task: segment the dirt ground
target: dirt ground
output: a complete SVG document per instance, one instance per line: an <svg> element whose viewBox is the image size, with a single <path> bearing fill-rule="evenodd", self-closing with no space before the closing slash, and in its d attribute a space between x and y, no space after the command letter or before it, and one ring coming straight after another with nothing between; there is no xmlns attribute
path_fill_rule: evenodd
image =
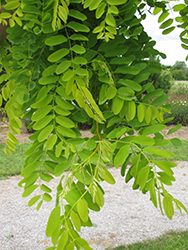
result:
<svg viewBox="0 0 188 250"><path fill-rule="evenodd" d="M182 140L188 140L188 126L182 126L182 128L175 132L169 135L167 135L166 139L177 138L181 139ZM5 143L7 137L7 133L9 130L8 125L9 127L8 123L2 122L1 121L0 134L0 143ZM21 133L18 135L16 135L17 138L20 143L31 142L28 137L32 134L30 133L28 133L26 128L23 126L21 129ZM91 135L90 131L88 130L82 130L84 131L79 131L82 133L83 137L90 137ZM166 126L168 127L164 130L164 134L168 134L167 133L170 129L174 127L174 125L170 125L172 126Z"/></svg>

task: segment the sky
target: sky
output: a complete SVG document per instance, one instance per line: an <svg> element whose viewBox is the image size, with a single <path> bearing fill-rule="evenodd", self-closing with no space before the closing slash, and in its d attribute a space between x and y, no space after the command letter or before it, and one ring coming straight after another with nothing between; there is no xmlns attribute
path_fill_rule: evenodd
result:
<svg viewBox="0 0 188 250"><path fill-rule="evenodd" d="M154 48L160 51L161 52L166 54L167 58L165 59L160 58L160 62L165 65L174 65L176 61L183 61L187 62L186 63L188 66L188 61L185 61L186 60L185 59L188 54L188 50L183 49L181 46L181 41L179 38L179 34L184 30L177 27L174 31L167 35L163 35L162 33L163 29L159 29L160 24L157 22L159 14L155 16L152 15L148 13L147 18L142 23L146 32L147 32L150 37L157 42ZM168 18L173 18L169 16Z"/></svg>

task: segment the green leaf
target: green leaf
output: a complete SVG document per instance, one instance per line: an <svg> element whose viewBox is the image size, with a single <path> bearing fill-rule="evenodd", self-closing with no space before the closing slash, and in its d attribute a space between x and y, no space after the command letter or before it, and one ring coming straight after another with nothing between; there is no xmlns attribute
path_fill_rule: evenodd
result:
<svg viewBox="0 0 188 250"><path fill-rule="evenodd" d="M71 9L70 8L69 13L68 15L82 21L85 21L87 18L84 14L79 11L75 9Z"/></svg>
<svg viewBox="0 0 188 250"><path fill-rule="evenodd" d="M117 182L115 180L109 171L104 167L104 168L101 167L97 170L99 170L99 173L102 178L108 183L110 184L114 184Z"/></svg>
<svg viewBox="0 0 188 250"><path fill-rule="evenodd" d="M166 35L172 32L175 28L175 26L168 28L163 31L162 34L165 35Z"/></svg>
<svg viewBox="0 0 188 250"><path fill-rule="evenodd" d="M19 7L20 3L19 1L11 1L13 2L8 2L5 6L4 4L4 9L7 10L13 10Z"/></svg>
<svg viewBox="0 0 188 250"><path fill-rule="evenodd" d="M22 197L28 197L37 187L38 189L38 185L32 185L26 188L25 189L22 195Z"/></svg>
<svg viewBox="0 0 188 250"><path fill-rule="evenodd" d="M51 237L55 228L56 228L56 226L60 219L60 206L58 206L54 208L51 213L48 220L46 230L46 235L47 237Z"/></svg>
<svg viewBox="0 0 188 250"><path fill-rule="evenodd" d="M47 192L45 193L49 193L53 191L45 185L43 183L40 187L42 191Z"/></svg>
<svg viewBox="0 0 188 250"><path fill-rule="evenodd" d="M124 146L120 148L120 149L117 153L114 159L114 166L117 168L122 165L123 165L127 158L129 154L129 152L130 144L128 144Z"/></svg>
<svg viewBox="0 0 188 250"><path fill-rule="evenodd" d="M87 64L88 61L83 57L76 57L73 61L74 64L79 64L83 65Z"/></svg>
<svg viewBox="0 0 188 250"><path fill-rule="evenodd" d="M82 68L78 68L75 72L77 75L82 76L88 76L89 74L89 73L86 69ZM83 88L85 85L84 83L84 85ZM78 79L78 78L77 77L77 79ZM84 82L84 81L83 80L83 82Z"/></svg>
<svg viewBox="0 0 188 250"><path fill-rule="evenodd" d="M68 128L72 128L75 127L75 123L71 120L70 119L63 116L57 116L56 118L56 122L64 127Z"/></svg>
<svg viewBox="0 0 188 250"><path fill-rule="evenodd" d="M150 123L152 119L152 107L151 106L147 108L145 114L145 120L147 124L151 124Z"/></svg>
<svg viewBox="0 0 188 250"><path fill-rule="evenodd" d="M57 105L55 106L53 107L55 108L53 108L56 113L60 115L67 116L71 114L72 113L68 110L64 109L61 107Z"/></svg>
<svg viewBox="0 0 188 250"><path fill-rule="evenodd" d="M70 214L71 218L72 221L76 229L76 230L80 232L81 224L80 218L79 217L77 213L72 210Z"/></svg>
<svg viewBox="0 0 188 250"><path fill-rule="evenodd" d="M150 182L150 198L156 208L157 208L157 200L155 188L155 179L153 178Z"/></svg>
<svg viewBox="0 0 188 250"><path fill-rule="evenodd" d="M85 0L84 3L84 8L88 8L90 4L92 1L93 0Z"/></svg>
<svg viewBox="0 0 188 250"><path fill-rule="evenodd" d="M132 154L130 153L127 158L126 160L123 164L121 170L121 176L124 177L125 176L125 172L127 168L127 166L129 162L130 158Z"/></svg>
<svg viewBox="0 0 188 250"><path fill-rule="evenodd" d="M167 134L167 135L171 134L181 128L182 126L183 125L179 124L169 130Z"/></svg>
<svg viewBox="0 0 188 250"><path fill-rule="evenodd" d="M174 198L174 202L178 205L187 213L188 213L188 210L186 208L179 200L175 199Z"/></svg>
<svg viewBox="0 0 188 250"><path fill-rule="evenodd" d="M77 207L78 213L80 217L83 222L87 222L88 220L88 212L89 214L87 202L83 199L79 199L77 203Z"/></svg>
<svg viewBox="0 0 188 250"><path fill-rule="evenodd" d="M86 32L86 33L90 31L90 29L85 25L72 21L68 23L67 26L67 27L72 29L76 32Z"/></svg>
<svg viewBox="0 0 188 250"><path fill-rule="evenodd" d="M157 98L153 101L152 101L151 105L154 106L158 106L166 102L168 98L168 94L165 94Z"/></svg>
<svg viewBox="0 0 188 250"><path fill-rule="evenodd" d="M70 36L70 39L74 41L78 40L79 41L89 41L89 39L87 37L80 34L74 34Z"/></svg>
<svg viewBox="0 0 188 250"><path fill-rule="evenodd" d="M129 120L133 120L136 114L136 106L134 101L130 101L132 102L128 102L128 114Z"/></svg>
<svg viewBox="0 0 188 250"><path fill-rule="evenodd" d="M121 5L126 3L128 1L126 0L107 0L107 3L111 5Z"/></svg>
<svg viewBox="0 0 188 250"><path fill-rule="evenodd" d="M53 179L54 179L52 176L46 173L40 173L40 177L43 181L48 182L52 180Z"/></svg>
<svg viewBox="0 0 188 250"><path fill-rule="evenodd" d="M139 135L135 137L132 141L132 142L143 145L152 146L155 144L155 140L152 138L148 136L143 135Z"/></svg>
<svg viewBox="0 0 188 250"><path fill-rule="evenodd" d="M181 146L182 145L182 141L180 139L176 138L172 138L171 140L170 138L171 143L175 146Z"/></svg>
<svg viewBox="0 0 188 250"><path fill-rule="evenodd" d="M74 109L74 106L65 100L64 100L59 96L56 97L56 102L59 106L63 108L63 109L72 110Z"/></svg>
<svg viewBox="0 0 188 250"><path fill-rule="evenodd" d="M13 143L19 144L17 143L19 143L17 139L13 133L9 132L8 131L7 136Z"/></svg>
<svg viewBox="0 0 188 250"><path fill-rule="evenodd" d="M46 96L35 103L31 105L31 108L41 108L48 105L52 100L53 98L53 96L49 94L47 95Z"/></svg>
<svg viewBox="0 0 188 250"><path fill-rule="evenodd" d="M158 21L159 23L163 22L166 18L167 16L168 18L169 12L167 11L165 12L164 12L159 16Z"/></svg>
<svg viewBox="0 0 188 250"><path fill-rule="evenodd" d="M133 97L135 93L134 90L130 89L132 88L126 87L120 87L117 92L120 97L120 98L124 99L124 96L126 101L126 97Z"/></svg>
<svg viewBox="0 0 188 250"><path fill-rule="evenodd" d="M66 61L62 61L57 67L55 71L56 74L61 74L67 70L71 65L71 61L65 60Z"/></svg>
<svg viewBox="0 0 188 250"><path fill-rule="evenodd" d="M10 13L6 12L1 12L0 14L0 18L4 19L8 19L12 17Z"/></svg>
<svg viewBox="0 0 188 250"><path fill-rule="evenodd" d="M165 193L163 200L163 204L164 210L166 214L169 219L172 219L172 217L174 214L174 210L171 196L167 193Z"/></svg>
<svg viewBox="0 0 188 250"><path fill-rule="evenodd" d="M74 250L75 245L74 241L72 242L67 246L67 250Z"/></svg>
<svg viewBox="0 0 188 250"><path fill-rule="evenodd" d="M97 144L96 143L94 140L89 140L87 143L87 148L91 149L89 150L94 150L95 149Z"/></svg>
<svg viewBox="0 0 188 250"><path fill-rule="evenodd" d="M178 4L172 7L174 11L179 11L185 8L187 6L184 4Z"/></svg>
<svg viewBox="0 0 188 250"><path fill-rule="evenodd" d="M53 199L52 198L49 194L45 193L43 195L43 200L47 202L49 202Z"/></svg>
<svg viewBox="0 0 188 250"><path fill-rule="evenodd" d="M68 81L72 78L74 77L75 73L73 70L69 70L65 72L62 78L62 82L63 81L67 82Z"/></svg>
<svg viewBox="0 0 188 250"><path fill-rule="evenodd" d="M119 57L111 59L110 64L115 65L124 65L122 64L129 65L135 58L135 56L134 55L130 55L130 56L123 57ZM119 81L124 80L126 79L122 79ZM125 54L127 52L126 50Z"/></svg>
<svg viewBox="0 0 188 250"><path fill-rule="evenodd" d="M27 177L28 176L33 172L40 166L41 166L41 162L33 162L35 163L31 163L27 165L26 166L22 171L21 174L22 177Z"/></svg>
<svg viewBox="0 0 188 250"><path fill-rule="evenodd" d="M38 204L36 208L37 212L39 210L42 205L43 201L42 199Z"/></svg>
<svg viewBox="0 0 188 250"><path fill-rule="evenodd" d="M97 26L93 31L93 33L98 33L103 31L104 27L105 26Z"/></svg>
<svg viewBox="0 0 188 250"><path fill-rule="evenodd" d="M77 45L75 45L70 49L76 53L81 54L82 54L86 52L86 50L83 46Z"/></svg>
<svg viewBox="0 0 188 250"><path fill-rule="evenodd" d="M123 67L118 67L115 71L115 73L127 74L136 75L140 72L140 69L134 66L121 66Z"/></svg>
<svg viewBox="0 0 188 250"><path fill-rule="evenodd" d="M111 6L110 6L108 10L109 12L110 13L114 13L112 14L118 15L119 13L119 11L117 7L113 5Z"/></svg>
<svg viewBox="0 0 188 250"><path fill-rule="evenodd" d="M92 0L92 1L89 6L89 10L91 11L97 9L99 5L103 0Z"/></svg>
<svg viewBox="0 0 188 250"><path fill-rule="evenodd" d="M31 120L33 121L37 121L41 119L47 115L52 109L52 105L47 105L49 106L45 106L39 109L32 115Z"/></svg>
<svg viewBox="0 0 188 250"><path fill-rule="evenodd" d="M141 103L140 103L137 109L137 114L139 122L142 122L144 120L145 114L145 105L144 105Z"/></svg>
<svg viewBox="0 0 188 250"><path fill-rule="evenodd" d="M188 50L188 46L184 44L181 44L182 48L185 48L183 49Z"/></svg>
<svg viewBox="0 0 188 250"><path fill-rule="evenodd" d="M140 187L140 189L141 191L144 187L148 179L148 176L150 168L151 167L147 166L142 168L141 169L138 173L138 175L136 179L136 185L137 183Z"/></svg>
<svg viewBox="0 0 188 250"><path fill-rule="evenodd" d="M168 160L167 162L163 161L157 161L153 160L153 163L156 165L167 174L170 176L172 176L174 174L169 165L168 164Z"/></svg>
<svg viewBox="0 0 188 250"><path fill-rule="evenodd" d="M85 107L85 102L81 92L78 88L75 93L75 97L74 95L75 99L80 107L83 108Z"/></svg>
<svg viewBox="0 0 188 250"><path fill-rule="evenodd" d="M161 24L159 28L162 29L166 28L172 24L173 23L173 19L171 18L167 20Z"/></svg>
<svg viewBox="0 0 188 250"><path fill-rule="evenodd" d="M67 38L65 36L61 35L55 35L57 36L52 36L48 38L45 40L45 44L49 46L54 46L59 45L63 43L67 42Z"/></svg>
<svg viewBox="0 0 188 250"><path fill-rule="evenodd" d="M143 148L143 151L150 153L151 153L158 156L168 158L170 158L176 155L174 153L170 151L164 150L158 148L150 147L145 147L147 148Z"/></svg>
<svg viewBox="0 0 188 250"><path fill-rule="evenodd" d="M128 128L126 127L118 127L120 128L116 128L111 131L107 136L107 138L119 138L127 132Z"/></svg>
<svg viewBox="0 0 188 250"><path fill-rule="evenodd" d="M53 117L54 116L48 115L50 116L47 116L39 120L33 125L33 129L36 130L40 130L50 123L52 121Z"/></svg>
<svg viewBox="0 0 188 250"><path fill-rule="evenodd" d="M15 116L13 118L9 120L10 123L12 127L17 128L15 129L20 129L22 126L22 124L19 118Z"/></svg>
<svg viewBox="0 0 188 250"><path fill-rule="evenodd" d="M57 136L58 135L54 134L50 136L47 141L46 146L45 145L46 150L51 150L55 144L57 140Z"/></svg>
<svg viewBox="0 0 188 250"><path fill-rule="evenodd" d="M159 177L158 178L159 181L164 184L167 185L171 186L172 185L172 181L175 181L175 178L172 176L167 175L165 172L158 172Z"/></svg>
<svg viewBox="0 0 188 250"><path fill-rule="evenodd" d="M141 85L136 82L132 80L126 79L121 79L121 80L117 82L120 84L126 86L136 91L141 91L142 89Z"/></svg>
<svg viewBox="0 0 188 250"><path fill-rule="evenodd" d="M65 170L66 171L70 166L70 162L68 161L64 161L60 163L55 167L54 171L55 175L55 176L59 176L63 174Z"/></svg>
<svg viewBox="0 0 188 250"><path fill-rule="evenodd" d="M67 137L76 137L76 135L74 131L72 129L63 127L64 126L57 126L57 129L58 133L59 133L64 136Z"/></svg>
<svg viewBox="0 0 188 250"><path fill-rule="evenodd" d="M119 114L123 106L124 102L125 101L116 96L113 100L112 109L112 110L115 115Z"/></svg>
<svg viewBox="0 0 188 250"><path fill-rule="evenodd" d="M142 134L142 135L146 135L153 134L157 133L165 129L166 127L166 125L162 124L156 124L152 125L143 129Z"/></svg>
<svg viewBox="0 0 188 250"><path fill-rule="evenodd" d="M102 2L97 8L97 9L95 14L97 20L98 19L104 14L106 6L106 3Z"/></svg>
<svg viewBox="0 0 188 250"><path fill-rule="evenodd" d="M65 250L65 248L69 238L68 232L66 231L64 231L61 236L58 242L57 249L58 250Z"/></svg>
<svg viewBox="0 0 188 250"><path fill-rule="evenodd" d="M112 99L116 96L117 90L115 87L111 86L107 89L106 93L106 97L108 100Z"/></svg>
<svg viewBox="0 0 188 250"><path fill-rule="evenodd" d="M60 156L62 151L63 143L62 141L58 143L55 150L55 155L58 159Z"/></svg>
<svg viewBox="0 0 188 250"><path fill-rule="evenodd" d="M40 132L40 134L38 136L38 141L41 142L45 140L51 133L52 132L54 127L52 126L54 125L50 125L46 127Z"/></svg>
<svg viewBox="0 0 188 250"><path fill-rule="evenodd" d="M35 196L32 198L31 199L28 203L28 206L31 207L32 206L40 199L41 195L36 195L38 196Z"/></svg>
<svg viewBox="0 0 188 250"><path fill-rule="evenodd" d="M61 48L63 49L60 49L53 53L47 58L49 62L56 62L63 58L64 57L69 54L69 49L65 48Z"/></svg>
<svg viewBox="0 0 188 250"><path fill-rule="evenodd" d="M50 65L49 67L45 68L46 69L42 72L42 76L46 76L53 75L55 72L57 65L53 64L55 65Z"/></svg>
<svg viewBox="0 0 188 250"><path fill-rule="evenodd" d="M116 22L112 14L107 14L106 19L105 20L107 24L113 27L116 27Z"/></svg>

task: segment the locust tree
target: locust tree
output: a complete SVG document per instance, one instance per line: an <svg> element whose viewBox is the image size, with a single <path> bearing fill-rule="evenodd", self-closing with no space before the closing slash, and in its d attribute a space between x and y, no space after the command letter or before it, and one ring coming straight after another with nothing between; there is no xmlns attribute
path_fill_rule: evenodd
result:
<svg viewBox="0 0 188 250"><path fill-rule="evenodd" d="M184 49L188 49L187 30L187 24L188 2L177 4L171 10L167 1L111 0L11 0L0 2L5 6L0 15L1 24L10 26L7 30L7 40L1 42L0 55L1 74L0 81L6 83L2 89L1 99L6 101L5 109L9 119L9 127L8 138L6 142L5 153L9 154L16 149L17 140L15 135L19 134L22 124L21 119L31 119L30 127L36 131L29 137L33 145L25 152L26 160L21 174L23 178L18 185L23 188L23 197L31 196L28 206L35 205L37 210L47 202L51 202L52 198L49 183L52 179L59 177L59 182L57 186L56 199L46 227L46 235L51 238L52 246L47 250L80 249L91 249L86 241L80 237L81 227L92 226L89 214L90 210L99 211L104 204L104 191L101 186L102 180L115 185L115 181L107 167L111 161L116 168L121 168L121 174L125 179L125 184L133 179L133 189L138 189L144 194L149 192L151 202L171 219L174 213L174 208L187 211L183 204L170 194L166 189L166 185L171 185L174 180L173 169L177 164L168 160L174 155L171 151L160 149L156 146L164 146L170 143L176 146L182 143L176 138L168 140L164 136L163 131L166 127L166 121L163 117L164 113L170 113L170 106L165 104L167 100L167 96L162 89L155 90L153 83L148 80L150 74L160 72L160 63L148 59L159 55L165 59L165 55L154 48L156 42L145 32L141 22L146 18L148 13L159 14L158 22L163 34L166 35L176 28L181 28L180 38ZM90 138L82 138L77 123L86 121L92 125ZM170 17L170 12L175 10L178 14L176 21ZM168 135L178 129L179 125L168 131ZM162 161L160 157L165 157L167 161Z"/></svg>

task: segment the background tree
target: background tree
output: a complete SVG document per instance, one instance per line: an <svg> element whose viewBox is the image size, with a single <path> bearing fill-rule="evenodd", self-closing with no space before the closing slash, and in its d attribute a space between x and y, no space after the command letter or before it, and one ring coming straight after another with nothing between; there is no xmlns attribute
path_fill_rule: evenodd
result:
<svg viewBox="0 0 188 250"><path fill-rule="evenodd" d="M167 5L163 2L148 1L148 3L122 0L69 0L34 0L14 0L7 3L3 1L5 10L0 15L2 21L9 18L8 39L9 43L1 43L2 51L0 60L2 67L5 71L3 75L6 84L2 89L2 96L6 103L5 108L9 118L9 127L12 132L8 132L5 151L8 155L16 149L17 140L15 135L20 133L21 123L20 118L30 118L32 122L31 126L36 132L29 137L33 142L32 146L24 153L27 157L21 174L23 178L19 184L24 189L23 198L31 195L34 190L38 190L38 195L32 197L27 205L31 206L35 204L38 211L42 204L52 200L51 193L48 183L55 177L61 176L57 189L55 207L51 213L47 224L46 235L51 238L53 246L47 250L78 249L91 249L86 241L80 238L79 233L82 226L92 226L89 214L89 210L99 211L104 204L104 191L101 186L102 180L114 185L115 180L106 167L111 160L116 168L121 167L121 175L125 177L125 182L134 180L133 189L139 189L144 194L148 192L155 207L159 207L171 220L174 213L174 204L178 210L187 210L182 203L170 195L164 185L170 185L175 180L172 169L177 164L169 161L152 160L154 155L169 158L173 155L171 152L154 147L172 143L177 146L181 142L177 139L165 140L162 131L166 127L163 114L170 111L168 106L163 105L167 98L162 89L156 89L148 79L151 73L155 73L158 68L155 64L148 61L151 56L166 56L153 48L155 44L144 30L141 22L146 16L144 7L149 5L156 12L161 12L160 20L163 33L167 34L176 27L170 27L173 21L165 20L169 10ZM92 125L91 132L92 138L82 138L77 126L78 122L85 122L87 118ZM186 5L176 6L176 10L180 11L180 16L186 16ZM181 34L181 39L186 43L185 30L185 34ZM183 28L187 21L182 18L181 21ZM175 127L168 132L170 134L179 127ZM126 172L127 163L132 164ZM12 15L9 10L15 10ZM149 134L155 134L152 139ZM139 136L134 135L135 130ZM118 123L124 126L118 127Z"/></svg>
<svg viewBox="0 0 188 250"><path fill-rule="evenodd" d="M176 63L172 66L171 70L173 78L176 80L188 80L188 69L186 63L183 61L176 61Z"/></svg>
<svg viewBox="0 0 188 250"><path fill-rule="evenodd" d="M142 85L146 83L148 81L152 82L154 87L157 89L163 89L164 91L164 93L168 93L172 85L173 81L173 79L172 74L168 68L168 66L161 65L160 60L160 58L155 56L155 57L150 56L148 63L149 62L150 71L152 72L147 80L141 83Z"/></svg>

